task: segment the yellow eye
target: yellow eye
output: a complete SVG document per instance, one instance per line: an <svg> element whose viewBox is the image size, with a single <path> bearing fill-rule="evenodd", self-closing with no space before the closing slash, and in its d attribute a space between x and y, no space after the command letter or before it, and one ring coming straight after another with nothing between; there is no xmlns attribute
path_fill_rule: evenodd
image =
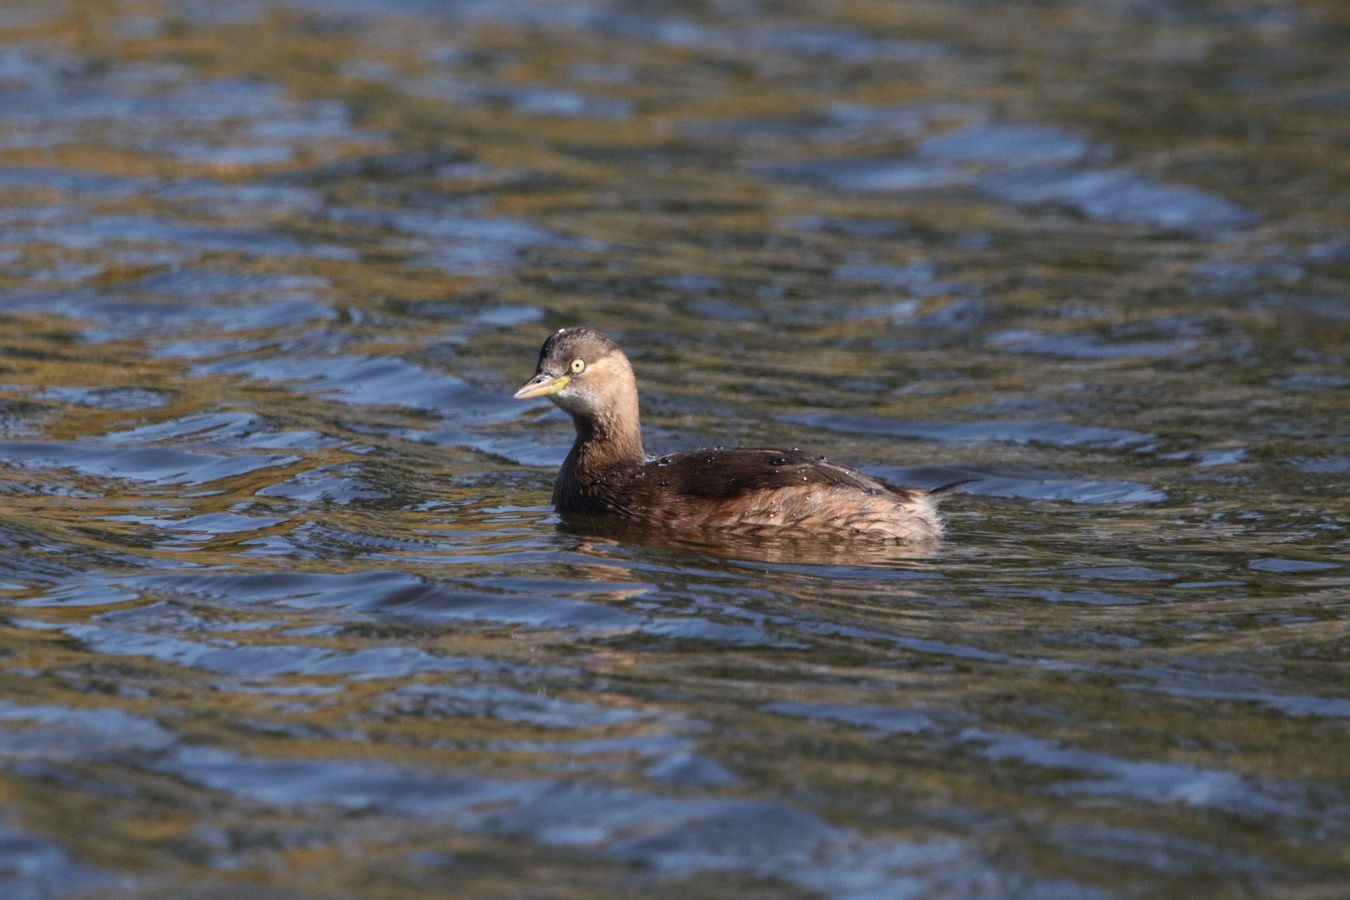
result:
<svg viewBox="0 0 1350 900"><path fill-rule="evenodd" d="M584 360L580 358L577 358L572 361L570 365L571 372L574 374L580 374L585 368L586 364Z"/></svg>

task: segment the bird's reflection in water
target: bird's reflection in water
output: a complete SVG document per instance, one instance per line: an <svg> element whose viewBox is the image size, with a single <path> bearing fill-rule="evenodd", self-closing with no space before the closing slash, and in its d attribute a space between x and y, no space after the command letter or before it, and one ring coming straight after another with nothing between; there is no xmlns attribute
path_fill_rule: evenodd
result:
<svg viewBox="0 0 1350 900"><path fill-rule="evenodd" d="M568 514L558 526L560 531L589 539L588 549L594 550L606 544L632 543L649 548L710 556L727 561L783 565L825 565L880 566L910 560L930 559L938 553L942 541L902 542L841 537L833 539L804 535L739 535L692 529L674 529L651 526L600 516Z"/></svg>

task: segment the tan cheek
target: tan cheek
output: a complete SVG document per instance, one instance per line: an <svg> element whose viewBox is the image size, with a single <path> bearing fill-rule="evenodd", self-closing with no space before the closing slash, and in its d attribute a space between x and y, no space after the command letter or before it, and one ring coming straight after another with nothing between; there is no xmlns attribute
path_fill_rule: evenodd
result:
<svg viewBox="0 0 1350 900"><path fill-rule="evenodd" d="M604 380L613 377L616 373L613 362L608 359L602 359L592 363L588 364L582 374L597 380Z"/></svg>

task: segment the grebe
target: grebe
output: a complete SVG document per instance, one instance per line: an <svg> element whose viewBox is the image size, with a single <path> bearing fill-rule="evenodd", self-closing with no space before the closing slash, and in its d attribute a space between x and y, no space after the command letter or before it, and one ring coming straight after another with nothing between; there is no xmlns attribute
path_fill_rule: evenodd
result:
<svg viewBox="0 0 1350 900"><path fill-rule="evenodd" d="M883 540L932 545L942 537L942 522L936 508L937 496L964 481L929 490L893 486L845 466L799 450L761 448L699 449L648 459L642 448L636 379L629 361L614 340L588 327L564 328L548 338L541 349L535 375L513 395L518 399L547 397L573 418L577 437L559 472L551 500L560 513L606 516L664 528L705 530L724 534Z"/></svg>

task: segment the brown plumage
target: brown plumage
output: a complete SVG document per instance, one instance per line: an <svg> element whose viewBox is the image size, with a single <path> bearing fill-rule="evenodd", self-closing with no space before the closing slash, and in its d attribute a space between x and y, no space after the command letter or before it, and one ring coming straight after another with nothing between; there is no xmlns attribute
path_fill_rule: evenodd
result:
<svg viewBox="0 0 1350 900"><path fill-rule="evenodd" d="M609 516L660 527L709 530L725 534L836 538L859 537L931 544L941 538L942 524L936 509L935 496L954 484L931 491L893 486L836 463L801 451L764 448L705 449L681 452L648 460L642 450L636 380L628 359L611 339L589 328L566 328L549 337L542 347L536 373L514 396L521 399L546 396L572 416L578 434L554 484L553 503L560 512Z"/></svg>

